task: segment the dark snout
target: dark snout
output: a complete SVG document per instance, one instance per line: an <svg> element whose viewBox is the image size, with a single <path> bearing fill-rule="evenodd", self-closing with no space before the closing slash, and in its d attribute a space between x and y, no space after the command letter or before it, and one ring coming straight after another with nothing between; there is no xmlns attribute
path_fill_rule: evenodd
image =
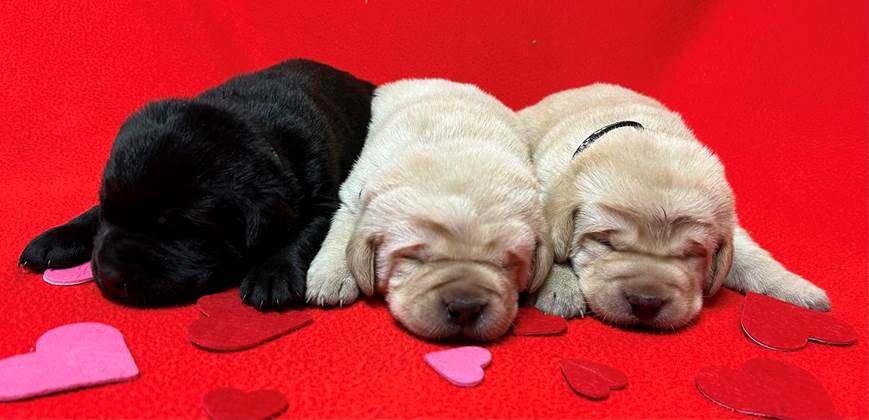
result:
<svg viewBox="0 0 869 420"><path fill-rule="evenodd" d="M443 302L446 316L448 321L453 324L464 327L473 326L482 316L486 309L488 302L485 292L481 289L467 284L461 284L446 289L442 294Z"/></svg>
<svg viewBox="0 0 869 420"><path fill-rule="evenodd" d="M116 227L104 227L96 237L92 266L96 282L106 297L119 303L136 306L165 306L193 302L200 296L220 289L215 279L217 255L213 256L190 244L178 244L173 248L146 235L128 232Z"/></svg>

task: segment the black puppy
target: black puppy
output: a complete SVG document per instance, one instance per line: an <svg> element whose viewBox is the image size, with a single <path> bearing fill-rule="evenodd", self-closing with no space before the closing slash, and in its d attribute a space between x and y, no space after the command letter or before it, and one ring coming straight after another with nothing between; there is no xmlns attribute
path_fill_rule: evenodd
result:
<svg viewBox="0 0 869 420"><path fill-rule="evenodd" d="M241 282L242 300L260 309L280 309L304 299L307 269L325 236L338 200L338 189L358 155L367 133L373 85L326 65L304 60L291 60L258 72L237 77L192 99L170 99L148 104L124 122L114 143L104 173L100 193L100 204L64 225L48 230L31 241L22 253L18 264L33 271L73 266L91 259L97 283L107 297L130 305L153 306L189 302L203 295Z"/></svg>

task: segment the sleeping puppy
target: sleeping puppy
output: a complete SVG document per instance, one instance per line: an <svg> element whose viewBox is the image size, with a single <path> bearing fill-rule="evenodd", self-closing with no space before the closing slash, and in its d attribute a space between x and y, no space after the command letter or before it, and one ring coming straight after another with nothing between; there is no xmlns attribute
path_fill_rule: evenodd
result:
<svg viewBox="0 0 869 420"><path fill-rule="evenodd" d="M751 239L747 232L738 226L732 192L719 159L693 136L679 116L652 99L617 86L600 84L553 94L518 114L530 130L534 165L544 191L545 214L552 233L556 262L572 264L572 269L557 264L536 297L536 306L546 312L571 317L584 314L586 302L601 319L618 324L638 324L667 329L681 327L694 320L701 308L704 296L713 295L722 285L740 291L762 293L812 309L828 311L831 305L824 291L786 269Z"/></svg>
<svg viewBox="0 0 869 420"><path fill-rule="evenodd" d="M290 60L258 72L237 77L192 99L171 99L150 103L127 119L120 129L105 169L100 192L100 204L64 225L49 230L32 240L22 253L19 264L33 271L73 266L91 259L97 283L107 297L126 304L148 306L182 303L241 282L242 300L260 309L279 309L303 300L306 269L327 232L330 218L337 206L337 193L366 137L373 85L328 66L305 60Z"/></svg>
<svg viewBox="0 0 869 420"><path fill-rule="evenodd" d="M372 122L364 150L340 192L341 202L328 234L308 273L307 299L319 305L342 305L355 301L360 291L369 296L376 291L385 296L392 314L410 331L425 338L439 339L459 334L478 340L491 340L505 333L516 316L518 292L536 289L548 273L552 256L536 182L531 169L529 151L515 113L475 86L440 80L405 80L379 87L372 105Z"/></svg>

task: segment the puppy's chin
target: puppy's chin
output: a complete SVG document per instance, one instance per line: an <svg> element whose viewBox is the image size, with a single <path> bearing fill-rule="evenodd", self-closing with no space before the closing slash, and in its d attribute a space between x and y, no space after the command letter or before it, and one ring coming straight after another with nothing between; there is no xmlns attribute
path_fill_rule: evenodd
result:
<svg viewBox="0 0 869 420"><path fill-rule="evenodd" d="M422 264L402 274L404 278L391 279L386 299L393 316L407 329L418 336L429 339L459 338L464 337L481 341L494 340L506 333L516 316L518 308L518 292L512 281L494 269L485 265L460 261L441 262ZM482 309L474 322L459 323L450 315L449 302L465 299L479 301ZM465 293L473 296L466 298Z"/></svg>
<svg viewBox="0 0 869 420"><path fill-rule="evenodd" d="M171 245L140 234L125 234L116 230L104 229L96 238L92 267L96 282L105 297L115 302L131 306L150 307L169 306L194 302L200 296L221 290L242 276L241 261L229 253L219 251L216 246L194 241L177 242ZM221 261L219 255L225 256Z"/></svg>
<svg viewBox="0 0 869 420"><path fill-rule="evenodd" d="M666 270L666 266L662 265L659 270L649 270L649 266L638 266L637 275L629 272L608 270L607 263L597 263L579 275L584 279L582 286L582 291L592 312L602 320L608 323L624 326L643 326L661 330L677 330L690 324L698 315L702 307L702 292L696 285L700 280L691 278L687 275L678 276L674 274L666 279L654 277L641 278L643 274L651 272L673 272L677 270ZM630 303L628 296L634 294L652 296L664 303L649 313L644 314Z"/></svg>

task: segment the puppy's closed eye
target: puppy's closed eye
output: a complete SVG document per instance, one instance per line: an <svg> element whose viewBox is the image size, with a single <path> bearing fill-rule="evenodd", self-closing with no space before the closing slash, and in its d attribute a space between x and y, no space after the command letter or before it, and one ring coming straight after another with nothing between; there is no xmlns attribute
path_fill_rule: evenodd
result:
<svg viewBox="0 0 869 420"><path fill-rule="evenodd" d="M604 232L598 232L587 234L586 237L588 240L599 248L607 250L616 250L616 246L613 242L612 236L614 232L610 231L606 231Z"/></svg>

